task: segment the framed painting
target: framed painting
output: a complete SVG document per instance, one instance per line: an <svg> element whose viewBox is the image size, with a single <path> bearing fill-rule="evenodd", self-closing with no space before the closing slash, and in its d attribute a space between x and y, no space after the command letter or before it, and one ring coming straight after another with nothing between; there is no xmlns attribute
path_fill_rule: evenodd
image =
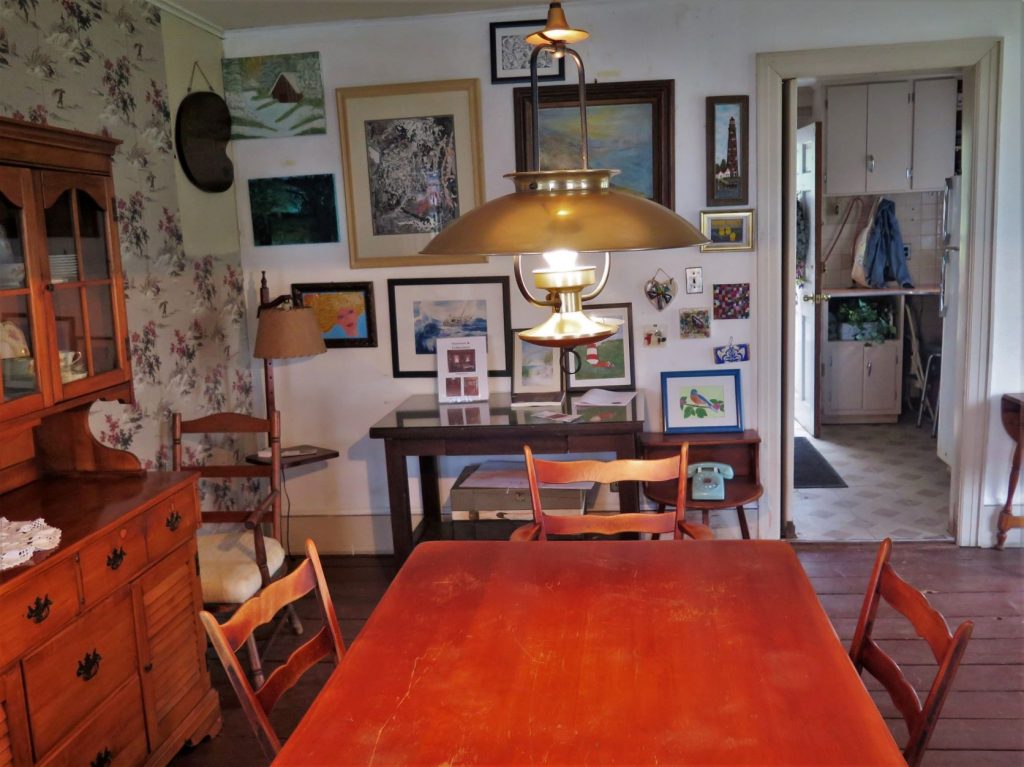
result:
<svg viewBox="0 0 1024 767"><path fill-rule="evenodd" d="M231 139L270 138L322 134L326 133L325 108L319 53L308 52L237 58L224 58L222 64L225 99L231 118Z"/></svg>
<svg viewBox="0 0 1024 767"><path fill-rule="evenodd" d="M710 241L699 245L701 252L716 251L746 251L753 250L755 217L753 209L745 210L715 211L702 211L700 221L701 231Z"/></svg>
<svg viewBox="0 0 1024 767"><path fill-rule="evenodd" d="M743 430L740 378L740 372L734 369L714 370L662 372L661 379L664 425L665 433L730 432L739 432Z"/></svg>
<svg viewBox="0 0 1024 767"><path fill-rule="evenodd" d="M593 168L614 168L621 172L612 179L613 186L637 193L671 209L674 201L674 80L653 80L586 84L587 114L589 133L589 166ZM573 86L548 86L539 89L540 169L578 168L580 164L579 154L580 142L578 99L578 87ZM531 88L520 87L513 90L516 155L516 167L519 172L531 168L534 140L531 113Z"/></svg>
<svg viewBox="0 0 1024 767"><path fill-rule="evenodd" d="M334 177L330 174L252 179L248 182L254 246L264 246L338 242L338 229Z"/></svg>
<svg viewBox="0 0 1024 767"><path fill-rule="evenodd" d="M578 346L573 350L578 358L578 363L568 377L568 391L579 392L592 388L600 388L612 390L631 390L635 388L634 370L633 329L631 303L589 305L586 310L594 320L620 325L617 332L608 338L591 344Z"/></svg>
<svg viewBox="0 0 1024 767"><path fill-rule="evenodd" d="M556 394L561 395L561 381L560 350L556 348L540 346L523 341L517 334L526 328L520 328L511 330L510 341L513 350L512 391L513 403L518 395Z"/></svg>
<svg viewBox="0 0 1024 767"><path fill-rule="evenodd" d="M432 82L341 88L336 91L345 191L350 266L357 268L485 262L487 257L423 256L418 253L448 224L484 201L479 82L475 78Z"/></svg>
<svg viewBox="0 0 1024 767"><path fill-rule="evenodd" d="M344 283L296 283L291 286L293 305L309 307L313 309L327 348L376 347L377 341L373 289L372 282L348 282Z"/></svg>
<svg viewBox="0 0 1024 767"><path fill-rule="evenodd" d="M524 40L526 36L546 26L546 19L524 21L494 22L490 23L490 45L491 83L530 82L530 60L533 47ZM538 57L538 81L562 81L565 77L565 65L564 58L555 58L550 51L545 51Z"/></svg>
<svg viewBox="0 0 1024 767"><path fill-rule="evenodd" d="M710 97L706 98L706 154L707 206L748 205L749 168L748 95Z"/></svg>
<svg viewBox="0 0 1024 767"><path fill-rule="evenodd" d="M487 374L493 376L509 376L511 371L511 358L509 310L509 281L507 277L471 277L467 278L426 278L388 279L388 286L393 375L397 377L437 377L437 339L481 336L487 339Z"/></svg>

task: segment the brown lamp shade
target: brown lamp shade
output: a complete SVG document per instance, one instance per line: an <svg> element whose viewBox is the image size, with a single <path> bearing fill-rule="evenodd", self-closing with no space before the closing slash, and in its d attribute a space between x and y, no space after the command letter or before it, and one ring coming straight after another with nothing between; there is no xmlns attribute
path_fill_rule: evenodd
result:
<svg viewBox="0 0 1024 767"><path fill-rule="evenodd" d="M304 308L262 310L259 317L254 353L255 357L263 359L280 359L312 356L326 352L326 347L312 308Z"/></svg>
<svg viewBox="0 0 1024 767"><path fill-rule="evenodd" d="M550 2L545 28L526 37L526 42L533 46L556 42L561 42L572 44L588 39L589 35L587 31L573 28L568 24L560 1Z"/></svg>

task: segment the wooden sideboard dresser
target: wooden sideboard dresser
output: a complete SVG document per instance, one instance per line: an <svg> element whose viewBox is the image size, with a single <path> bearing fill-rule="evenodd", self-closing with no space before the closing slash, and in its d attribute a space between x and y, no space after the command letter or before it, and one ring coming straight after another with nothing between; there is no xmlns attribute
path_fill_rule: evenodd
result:
<svg viewBox="0 0 1024 767"><path fill-rule="evenodd" d="M0 118L0 516L19 521L41 519L62 531L59 546L0 574L0 767L136 767L162 767L184 744L219 730L221 711L205 665L205 635L197 618L201 604L195 534L199 519L195 474L143 471L135 455L101 445L89 430L89 410L96 400L134 401L111 171L115 140Z"/></svg>

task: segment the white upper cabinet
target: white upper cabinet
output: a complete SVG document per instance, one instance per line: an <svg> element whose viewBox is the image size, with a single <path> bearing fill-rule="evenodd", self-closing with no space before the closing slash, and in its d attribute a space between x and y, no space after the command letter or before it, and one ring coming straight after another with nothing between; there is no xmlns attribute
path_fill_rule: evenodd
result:
<svg viewBox="0 0 1024 767"><path fill-rule="evenodd" d="M827 88L825 194L833 195L879 194L941 189L945 178L952 175L955 148L956 92L955 77L935 80L905 81L833 86Z"/></svg>
<svg viewBox="0 0 1024 767"><path fill-rule="evenodd" d="M957 80L951 77L939 79L914 81L914 115L912 185L915 190L942 190L946 179L954 174L957 96Z"/></svg>

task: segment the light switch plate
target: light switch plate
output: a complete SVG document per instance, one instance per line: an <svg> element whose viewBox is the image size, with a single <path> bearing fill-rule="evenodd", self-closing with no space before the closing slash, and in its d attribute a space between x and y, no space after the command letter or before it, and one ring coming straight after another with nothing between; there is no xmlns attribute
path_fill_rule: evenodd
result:
<svg viewBox="0 0 1024 767"><path fill-rule="evenodd" d="M685 268L685 282L687 294L699 294L703 292L703 280L701 267Z"/></svg>

